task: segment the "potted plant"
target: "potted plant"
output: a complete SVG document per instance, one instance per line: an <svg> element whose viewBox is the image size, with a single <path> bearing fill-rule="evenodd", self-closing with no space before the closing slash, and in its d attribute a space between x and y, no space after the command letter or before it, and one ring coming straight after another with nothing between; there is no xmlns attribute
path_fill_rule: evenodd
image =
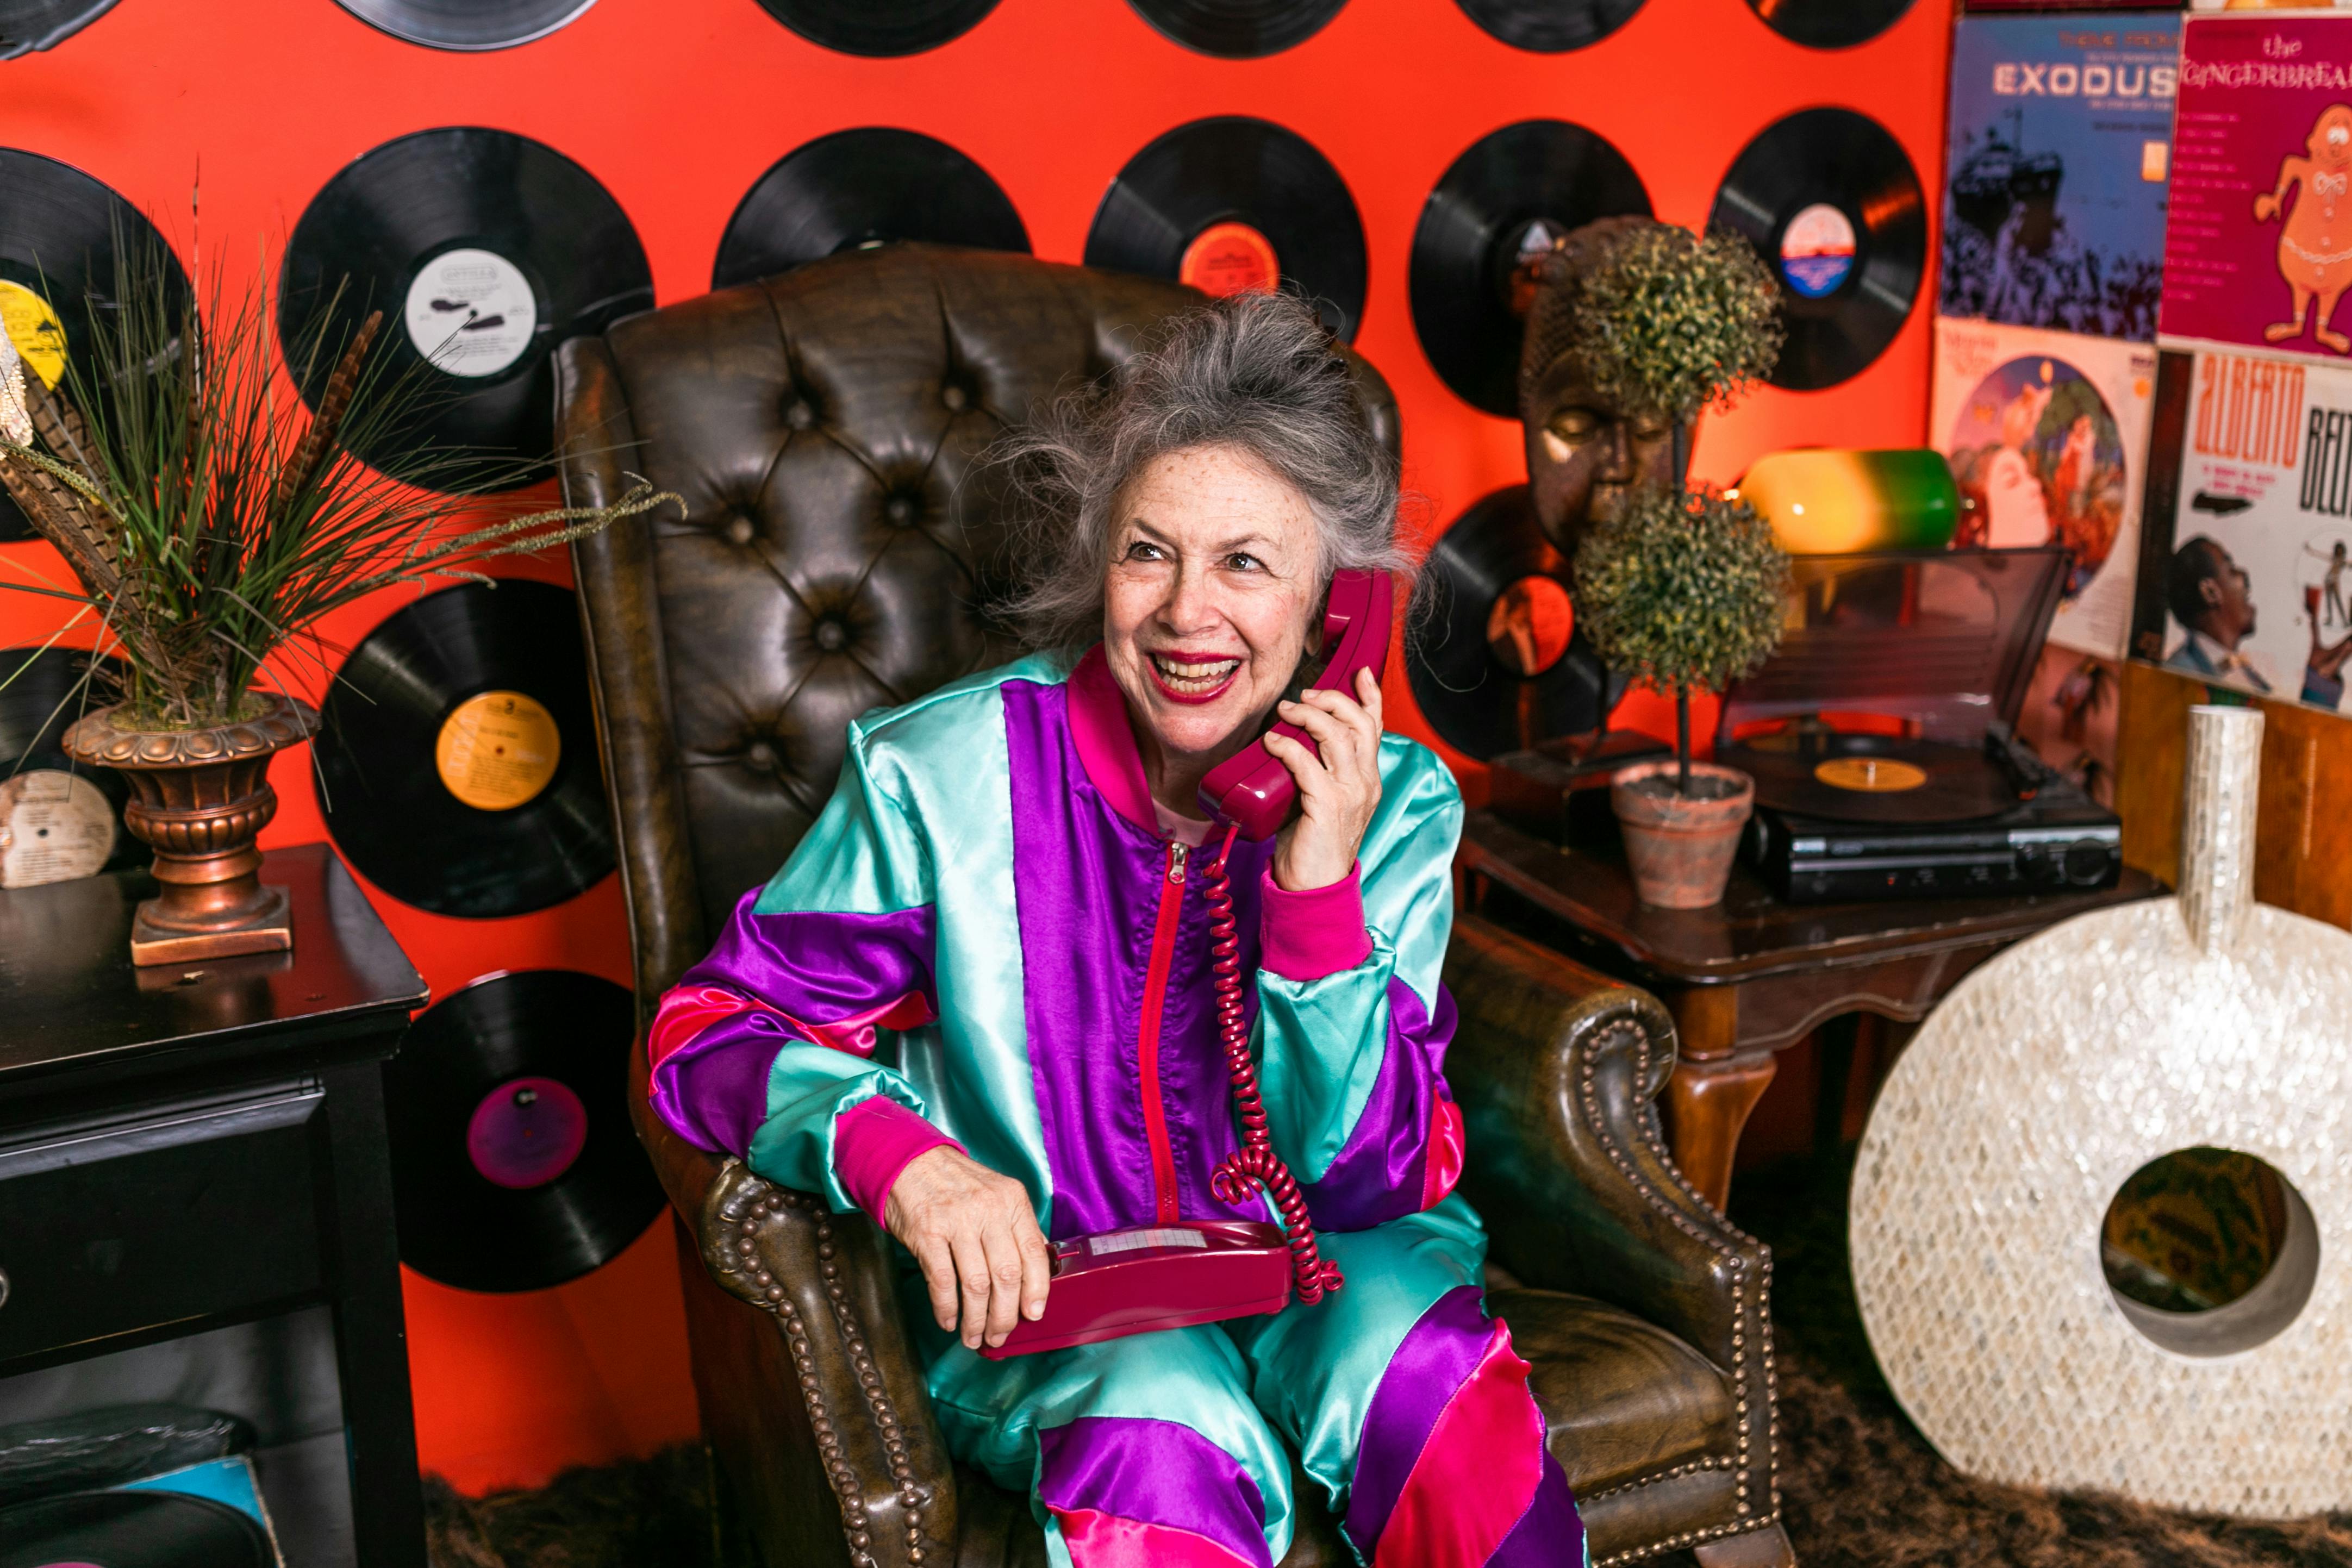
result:
<svg viewBox="0 0 2352 1568"><path fill-rule="evenodd" d="M466 493L513 485L528 473L456 452L428 450L391 474L361 464L352 449L415 419L434 396L431 371L395 373L370 353L381 312L340 344L315 331L301 355L335 367L307 419L279 370L258 288L234 301L215 291L200 313L167 255L117 233L114 293L54 387L0 333L0 480L40 536L57 548L80 585L3 581L0 586L80 605L69 626L96 622L98 650L121 661L120 700L84 714L65 734L65 749L79 763L119 769L133 790L124 823L153 850L161 894L140 904L131 935L134 964L183 962L291 946L284 890L260 885L256 836L277 810L267 773L271 756L316 730L317 710L267 683L273 653L308 658L332 674L312 629L327 613L386 587L438 576L476 578L485 559L557 546L669 499L641 485L610 507L549 510L479 522L485 502Z"/></svg>
<svg viewBox="0 0 2352 1568"><path fill-rule="evenodd" d="M1707 489L1649 488L1638 493L1617 517L1598 527L1580 546L1575 564L1581 623L1610 669L1646 679L1676 700L1675 759L1638 764L1613 775L1611 794L1639 894L1644 903L1673 908L1702 908L1720 900L1738 841L1753 804L1753 780L1737 769L1691 760L1690 706L1694 693L1719 690L1762 662L1780 643L1790 566L1765 522L1745 503Z"/></svg>

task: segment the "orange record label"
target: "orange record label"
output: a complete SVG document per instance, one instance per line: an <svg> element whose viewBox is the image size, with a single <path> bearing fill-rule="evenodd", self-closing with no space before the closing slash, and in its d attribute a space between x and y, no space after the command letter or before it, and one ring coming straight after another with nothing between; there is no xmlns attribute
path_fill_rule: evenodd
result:
<svg viewBox="0 0 2352 1568"><path fill-rule="evenodd" d="M436 745L436 766L446 787L461 801L478 810L493 811L515 809L536 798L551 780L561 758L561 737L556 722L541 705L518 691L493 690L478 695L458 705L443 723Z"/></svg>
<svg viewBox="0 0 2352 1568"><path fill-rule="evenodd" d="M1919 788L1928 781L1928 772L1916 765L1893 759L1850 756L1823 762L1813 770L1816 779L1834 788L1863 792L1897 792Z"/></svg>
<svg viewBox="0 0 2352 1568"><path fill-rule="evenodd" d="M1271 292L1279 285L1279 265L1274 247L1262 233L1248 225L1228 221L1208 226L1190 243L1180 263L1179 280L1221 298L1251 290Z"/></svg>

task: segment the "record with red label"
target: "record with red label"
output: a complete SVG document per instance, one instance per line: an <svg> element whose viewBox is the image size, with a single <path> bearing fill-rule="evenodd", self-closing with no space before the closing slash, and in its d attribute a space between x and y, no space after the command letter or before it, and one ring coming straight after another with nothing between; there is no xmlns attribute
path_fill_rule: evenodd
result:
<svg viewBox="0 0 2352 1568"><path fill-rule="evenodd" d="M1789 390L1817 391L1847 380L1870 365L1894 340L1910 313L1924 278L1927 230L1925 196L1917 173L1893 133L1865 115L1839 108L1800 111L1771 125L1743 150L1724 179L1707 221L1742 234L1780 282L1787 340L1770 382Z"/></svg>
<svg viewBox="0 0 2352 1568"><path fill-rule="evenodd" d="M116 0L0 0L0 61L16 58L28 53L51 48L85 27L112 7Z"/></svg>
<svg viewBox="0 0 2352 1568"><path fill-rule="evenodd" d="M625 1096L635 1016L632 994L609 981L570 970L530 970L485 977L439 1000L416 1019L383 1074L402 1262L445 1284L473 1291L515 1291L551 1287L601 1266L635 1239L662 1210L665 1197L628 1122Z"/></svg>
<svg viewBox="0 0 2352 1568"><path fill-rule="evenodd" d="M650 270L628 216L589 172L549 146L503 131L456 126L415 132L375 147L336 174L305 209L286 247L277 310L280 343L304 397L315 401L333 369L334 354L310 352L316 332L338 345L374 309L387 318L372 350L381 374L417 376L423 394L406 417L344 434L357 455L385 472L446 489L514 488L542 476L552 448L553 347L654 304ZM453 453L484 460L479 483L459 476L446 466Z"/></svg>
<svg viewBox="0 0 2352 1568"><path fill-rule="evenodd" d="M0 330L5 330L26 371L52 388L67 387L68 365L86 382L94 377L92 314L109 308L119 293L114 234L119 224L127 244L142 248L184 294L187 286L180 265L155 227L120 194L72 166L36 153L0 147ZM12 498L0 489L0 544L35 537ZM13 37L7 0L0 0L0 39Z"/></svg>
<svg viewBox="0 0 2352 1568"><path fill-rule="evenodd" d="M472 52L509 47L541 38L575 20L593 5L595 0L336 0L349 13L385 33L407 42L446 50Z"/></svg>
<svg viewBox="0 0 2352 1568"><path fill-rule="evenodd" d="M321 727L313 743L315 781L322 816L337 846L358 871L390 895L436 913L475 919L515 915L551 906L583 892L613 869L615 852L597 756L576 601L569 590L511 578L494 587L468 584L425 596L387 618L353 649L320 706Z"/></svg>
<svg viewBox="0 0 2352 1568"><path fill-rule="evenodd" d="M1177 279L1218 295L1291 285L1315 304L1326 327L1343 340L1354 339L1366 292L1366 249L1362 224L1352 197L1336 169L1312 144L1280 125L1236 115L1196 120L1162 134L1133 157L1115 178L1094 218L1084 253L1085 265Z"/></svg>
<svg viewBox="0 0 2352 1568"><path fill-rule="evenodd" d="M1499 129L1476 141L1453 162L1430 193L1417 225L1410 266L1410 294L1414 324L1424 351L1450 389L1477 408L1507 418L1518 416L1517 384L1526 311L1533 295L1536 265L1569 231L1604 216L1652 214L1650 197L1634 168L1605 138L1581 126L1557 120L1528 120Z"/></svg>
<svg viewBox="0 0 2352 1568"><path fill-rule="evenodd" d="M1291 47L1319 31L1344 5L1347 0L1129 0L1135 10L1165 37L1197 52L1230 58L1261 57Z"/></svg>
<svg viewBox="0 0 2352 1568"><path fill-rule="evenodd" d="M0 1511L0 1568L274 1568L278 1557L263 1528L237 1509L208 1498L149 1489L72 1493L20 1503Z"/></svg>
<svg viewBox="0 0 2352 1568"><path fill-rule="evenodd" d="M844 53L877 57L903 57L938 47L963 35L989 15L998 0L759 0L761 7L784 26L814 42Z"/></svg>
<svg viewBox="0 0 2352 1568"><path fill-rule="evenodd" d="M1589 47L1613 33L1640 9L1644 0L1456 0L1465 13L1481 28L1508 45L1533 52L1556 53Z"/></svg>
<svg viewBox="0 0 2352 1568"><path fill-rule="evenodd" d="M711 277L714 290L750 282L844 251L894 241L914 241L1025 253L1032 247L1020 214L999 185L976 162L950 145L910 130L868 126L835 132L805 143L769 168L740 204L722 235Z"/></svg>

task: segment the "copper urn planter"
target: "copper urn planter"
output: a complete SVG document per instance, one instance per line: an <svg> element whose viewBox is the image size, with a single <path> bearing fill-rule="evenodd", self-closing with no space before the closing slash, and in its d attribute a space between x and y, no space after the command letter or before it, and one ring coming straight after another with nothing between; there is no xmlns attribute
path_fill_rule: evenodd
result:
<svg viewBox="0 0 2352 1568"><path fill-rule="evenodd" d="M122 724L122 704L92 713L68 728L63 747L77 763L118 770L133 792L123 817L129 831L154 852L153 873L163 891L137 907L131 933L131 961L142 967L290 949L292 938L285 889L261 885L257 835L277 812L278 799L266 776L275 753L309 737L319 727L316 709L283 695L257 694L266 706L254 716L200 729L151 730Z"/></svg>

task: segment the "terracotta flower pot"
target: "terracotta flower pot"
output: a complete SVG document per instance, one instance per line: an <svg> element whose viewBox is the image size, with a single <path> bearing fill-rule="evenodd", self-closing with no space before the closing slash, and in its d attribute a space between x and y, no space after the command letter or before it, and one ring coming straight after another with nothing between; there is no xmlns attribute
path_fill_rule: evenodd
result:
<svg viewBox="0 0 2352 1568"><path fill-rule="evenodd" d="M253 717L198 730L147 730L125 723L121 704L91 713L68 728L63 748L78 763L116 769L134 794L123 815L128 830L154 851L153 873L163 892L137 907L131 937L133 965L173 964L291 948L287 893L258 883L257 833L275 815L278 800L266 776L274 753L315 733L319 720L314 708L281 695L268 695L262 711Z"/></svg>
<svg viewBox="0 0 2352 1568"><path fill-rule="evenodd" d="M1638 894L1643 903L1668 908L1703 908L1720 902L1743 829L1753 809L1753 779L1737 769L1696 762L1691 765L1691 795L1675 793L1676 762L1668 760L1639 764L1621 770L1612 777L1611 798Z"/></svg>

